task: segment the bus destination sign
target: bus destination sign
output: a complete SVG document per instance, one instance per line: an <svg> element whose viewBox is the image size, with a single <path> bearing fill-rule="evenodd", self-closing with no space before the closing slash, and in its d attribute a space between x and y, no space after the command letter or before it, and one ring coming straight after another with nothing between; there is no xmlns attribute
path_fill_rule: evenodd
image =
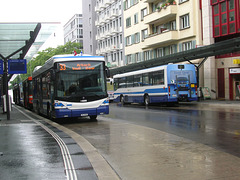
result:
<svg viewBox="0 0 240 180"><path fill-rule="evenodd" d="M60 71L64 71L68 69L71 70L75 71L84 70L93 70L96 68L90 63L79 63L72 65L74 64L68 65L70 64L59 63L59 69Z"/></svg>

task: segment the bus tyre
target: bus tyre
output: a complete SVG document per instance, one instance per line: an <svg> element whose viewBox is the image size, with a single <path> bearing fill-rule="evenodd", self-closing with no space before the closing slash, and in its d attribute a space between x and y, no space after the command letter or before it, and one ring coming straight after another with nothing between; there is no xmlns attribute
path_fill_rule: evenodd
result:
<svg viewBox="0 0 240 180"><path fill-rule="evenodd" d="M149 95L145 95L144 98L144 102L145 106L148 106L149 104L149 100L150 102L149 97Z"/></svg>
<svg viewBox="0 0 240 180"><path fill-rule="evenodd" d="M97 120L97 115L92 115L91 117L90 115L90 120L94 121Z"/></svg>

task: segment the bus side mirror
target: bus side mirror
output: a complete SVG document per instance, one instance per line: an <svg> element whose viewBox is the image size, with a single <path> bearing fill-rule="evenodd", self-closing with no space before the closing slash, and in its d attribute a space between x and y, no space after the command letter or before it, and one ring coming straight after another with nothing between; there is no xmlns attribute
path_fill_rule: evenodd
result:
<svg viewBox="0 0 240 180"><path fill-rule="evenodd" d="M56 79L56 75L55 70L51 69L50 74L51 81L55 81Z"/></svg>
<svg viewBox="0 0 240 180"><path fill-rule="evenodd" d="M105 67L106 77L109 78L110 76L110 71L108 67L106 65Z"/></svg>

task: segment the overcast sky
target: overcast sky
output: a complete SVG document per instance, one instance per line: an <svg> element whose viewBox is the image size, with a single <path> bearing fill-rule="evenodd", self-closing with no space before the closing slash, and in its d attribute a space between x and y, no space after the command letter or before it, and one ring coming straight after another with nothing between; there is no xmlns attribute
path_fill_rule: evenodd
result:
<svg viewBox="0 0 240 180"><path fill-rule="evenodd" d="M81 0L66 0L68 1L62 0L8 0L3 0L5 1L1 1L0 20L0 22L60 22L64 24L75 14L78 13L82 14L82 4Z"/></svg>
<svg viewBox="0 0 240 180"><path fill-rule="evenodd" d="M63 27L71 17L75 14L82 14L82 0L3 0L0 4L1 4L0 17L0 23L9 22L60 22L61 24L56 32L54 37L52 36L48 40L40 50L40 51L46 48L51 47L55 48L59 45L63 45Z"/></svg>

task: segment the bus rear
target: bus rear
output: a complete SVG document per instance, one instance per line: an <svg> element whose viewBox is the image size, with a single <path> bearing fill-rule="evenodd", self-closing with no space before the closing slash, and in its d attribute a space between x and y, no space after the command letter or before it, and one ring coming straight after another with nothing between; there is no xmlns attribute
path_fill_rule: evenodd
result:
<svg viewBox="0 0 240 180"><path fill-rule="evenodd" d="M167 66L168 80L168 85L169 91L170 93L174 91L176 92L176 95L178 99L178 101L196 101L198 100L197 91L197 82L196 75L195 66L191 64L173 64Z"/></svg>

